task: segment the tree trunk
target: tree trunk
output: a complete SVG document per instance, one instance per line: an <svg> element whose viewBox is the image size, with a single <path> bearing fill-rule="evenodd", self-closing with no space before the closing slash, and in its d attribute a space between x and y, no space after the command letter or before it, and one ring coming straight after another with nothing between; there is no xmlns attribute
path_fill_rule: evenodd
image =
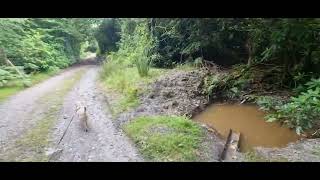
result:
<svg viewBox="0 0 320 180"><path fill-rule="evenodd" d="M19 71L17 67L8 59L5 53L3 48L0 48L0 58L1 58L0 60L3 60L5 65L9 65L13 67L18 74L23 78L24 78L23 74Z"/></svg>
<svg viewBox="0 0 320 180"><path fill-rule="evenodd" d="M248 38L246 45L248 52L248 58L247 65L250 66L252 65L252 61L253 57L252 58L253 54L253 50L252 43L250 38Z"/></svg>
<svg viewBox="0 0 320 180"><path fill-rule="evenodd" d="M0 48L0 65L6 65L7 64L6 60L7 58L3 48Z"/></svg>
<svg viewBox="0 0 320 180"><path fill-rule="evenodd" d="M149 27L150 33L153 37L154 36L154 32L155 20L156 19L152 18L151 17Z"/></svg>

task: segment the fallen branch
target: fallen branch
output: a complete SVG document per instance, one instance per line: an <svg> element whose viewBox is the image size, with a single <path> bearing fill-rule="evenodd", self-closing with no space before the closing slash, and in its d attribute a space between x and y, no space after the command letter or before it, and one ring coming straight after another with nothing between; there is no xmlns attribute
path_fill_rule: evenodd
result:
<svg viewBox="0 0 320 180"><path fill-rule="evenodd" d="M1 47L0 49L0 53L3 57L5 61L6 64L8 64L14 68L16 72L20 75L23 80L24 78L23 74L18 70L18 69L7 57L3 49Z"/></svg>

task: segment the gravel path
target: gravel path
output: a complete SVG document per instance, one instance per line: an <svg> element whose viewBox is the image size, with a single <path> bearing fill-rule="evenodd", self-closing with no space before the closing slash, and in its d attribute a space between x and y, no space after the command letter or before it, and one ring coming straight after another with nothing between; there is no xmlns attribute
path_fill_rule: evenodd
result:
<svg viewBox="0 0 320 180"><path fill-rule="evenodd" d="M0 121L0 151L5 149L9 144L14 142L18 138L22 136L30 127L36 123L36 120L32 118L31 114L41 112L37 103L36 104L37 100L44 96L51 91L59 86L62 80L71 76L77 71L81 68L74 68L61 73L61 74L51 78L46 81L35 86L27 89L13 96L4 102L0 104L0 112L1 116Z"/></svg>
<svg viewBox="0 0 320 180"><path fill-rule="evenodd" d="M80 125L79 119L74 118L65 136L57 149L62 150L59 156L54 161L73 161L77 162L82 161L139 161L143 160L140 158L133 145L125 135L119 130L114 128L110 113L108 113L108 109L105 105L107 104L104 96L100 90L96 88L96 79L98 71L96 67L91 67L83 77L79 83L74 89L74 90L67 95L61 116L56 128L57 129L54 133L55 141L58 142L75 111L75 102L79 101L83 102L87 108L88 121L89 125L89 132L85 132Z"/></svg>
<svg viewBox="0 0 320 180"><path fill-rule="evenodd" d="M131 142L125 137L121 131L115 129L112 122L111 117L108 112L108 108L104 106L106 100L95 85L98 70L97 66L88 65L68 69L62 73L43 82L33 87L27 89L13 96L4 102L0 104L0 159L7 159L2 155L7 153L7 148L14 144L16 140L23 138L28 129L37 123L38 119L34 118L37 114L41 114L44 107L40 104L38 100L55 90L59 89L63 80L70 78L81 69L85 69L85 73L79 83L64 97L64 101L60 117L57 117L56 125L50 135L50 148L46 148L50 152L58 141L75 111L75 102L79 100L84 101L87 106L89 119L90 131L85 133L79 126L79 121L75 118L69 128L64 138L58 148L62 150L52 161L142 161Z"/></svg>

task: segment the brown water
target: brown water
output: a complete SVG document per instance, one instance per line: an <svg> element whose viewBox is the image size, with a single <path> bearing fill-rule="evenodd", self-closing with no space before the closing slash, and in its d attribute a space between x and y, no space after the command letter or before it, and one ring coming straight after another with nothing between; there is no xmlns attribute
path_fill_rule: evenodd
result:
<svg viewBox="0 0 320 180"><path fill-rule="evenodd" d="M207 124L212 127L216 129L224 138L227 138L230 129L234 130L241 133L240 144L240 151L245 152L253 148L258 146L265 147L285 147L288 143L296 141L300 138L295 132L287 128L282 126L278 123L269 123L264 120L264 112L260 111L256 106L252 105L243 105L221 104L216 104L211 106L210 106L204 111L198 115L194 117L194 119L203 123Z"/></svg>

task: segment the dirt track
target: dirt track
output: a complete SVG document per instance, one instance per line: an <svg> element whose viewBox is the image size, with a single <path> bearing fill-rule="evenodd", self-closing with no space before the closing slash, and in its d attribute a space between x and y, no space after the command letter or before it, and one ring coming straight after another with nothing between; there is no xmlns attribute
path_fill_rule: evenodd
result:
<svg viewBox="0 0 320 180"><path fill-rule="evenodd" d="M74 118L64 138L58 147L60 151L56 151L51 161L142 161L135 148L128 138L124 136L122 132L114 127L108 108L104 106L106 100L100 91L96 87L96 80L98 72L98 66L89 65L72 68L33 87L27 89L13 96L6 101L0 104L0 112L1 116L0 123L0 161L25 161L22 155L19 159L20 154L27 154L28 157L40 152L27 152L31 149L20 147L20 152L13 157L8 156L8 153L16 148L15 143L21 139L38 123L45 118L37 118L44 115L45 108L53 108L53 105L45 101L41 101L42 98L48 96L56 91L58 91L64 80L73 78L77 72L81 71L82 75L80 81L67 93L61 97L63 104L59 111L59 116L55 118L54 126L50 128L49 135L49 142L47 147L40 147L46 150L45 154L50 155L50 152L54 152L56 143L58 142L71 118L75 112L75 105L76 101L82 101L86 104L89 118L90 132L84 132L79 126L79 120Z"/></svg>

